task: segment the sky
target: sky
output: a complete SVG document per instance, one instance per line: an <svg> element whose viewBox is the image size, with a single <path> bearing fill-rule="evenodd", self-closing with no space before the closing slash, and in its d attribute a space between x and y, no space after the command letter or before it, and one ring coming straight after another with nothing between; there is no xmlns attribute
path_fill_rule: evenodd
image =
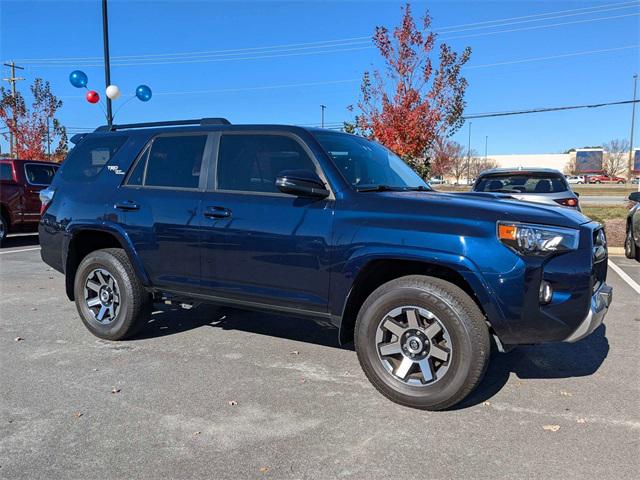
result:
<svg viewBox="0 0 640 480"><path fill-rule="evenodd" d="M115 123L124 123L208 117L226 117L233 123L276 123L320 125L322 105L326 105L325 120L330 126L353 118L347 107L357 103L362 72L381 66L379 54L369 38L377 25L393 27L399 23L403 2L389 1L154 1L109 1L110 46L112 59L111 83L119 86L123 94L114 104ZM439 42L445 42L458 51L469 45L473 53L463 72L468 81L466 114L630 100L633 94L633 77L640 69L640 1L603 1L413 1L412 6L415 16L429 11ZM87 72L90 87L105 97L102 43L101 6L100 1L0 1L0 59L24 66L18 87L23 93L37 76L49 81L55 94L65 102L58 116L72 133L106 124L102 109L84 100L85 91L71 86L67 75L76 68ZM558 153L573 147L599 145L614 138L630 138L631 105L475 120L471 121L471 147L483 154L487 145L488 154ZM154 95L146 104L132 97L137 85L150 85ZM453 137L463 144L468 145L468 121ZM7 142L1 141L2 152L7 152ZM9 70L3 66L2 77L8 77Z"/></svg>

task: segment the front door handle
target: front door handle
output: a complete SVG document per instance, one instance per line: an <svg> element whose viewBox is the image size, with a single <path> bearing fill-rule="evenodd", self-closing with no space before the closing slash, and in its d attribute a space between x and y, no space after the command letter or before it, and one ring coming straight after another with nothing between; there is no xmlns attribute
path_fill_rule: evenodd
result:
<svg viewBox="0 0 640 480"><path fill-rule="evenodd" d="M204 216L208 218L226 218L231 217L232 211L224 207L214 206L210 206L205 208L204 212Z"/></svg>
<svg viewBox="0 0 640 480"><path fill-rule="evenodd" d="M134 201L128 200L124 200L126 201L119 202L114 205L115 208L120 210L129 211L139 210L140 206L136 203Z"/></svg>

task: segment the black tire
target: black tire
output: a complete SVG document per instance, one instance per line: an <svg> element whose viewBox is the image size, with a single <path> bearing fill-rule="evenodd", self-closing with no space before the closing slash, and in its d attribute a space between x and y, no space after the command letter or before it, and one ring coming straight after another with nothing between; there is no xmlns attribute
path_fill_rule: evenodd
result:
<svg viewBox="0 0 640 480"><path fill-rule="evenodd" d="M76 306L82 320L87 329L97 337L109 340L120 340L132 337L144 323L148 320L152 304L152 298L139 281L131 264L124 250L116 248L109 248L94 251L87 255L82 261L77 269L74 281L74 293ZM85 287L87 281L94 277L96 271L102 272L103 278L108 275L115 280L115 286L114 291L118 291L118 305L114 312L113 319L106 324L99 322L96 314L91 310L85 297L85 289L88 293L90 289ZM95 309L101 309L102 305L98 305Z"/></svg>
<svg viewBox="0 0 640 480"><path fill-rule="evenodd" d="M631 226L627 224L624 247L625 256L630 259L635 259L636 249L635 242L633 238Z"/></svg>
<svg viewBox="0 0 640 480"><path fill-rule="evenodd" d="M9 224L8 223L4 217L4 215L0 213L0 246L3 244L6 238L8 231Z"/></svg>
<svg viewBox="0 0 640 480"><path fill-rule="evenodd" d="M446 281L432 277L413 275L393 280L379 287L369 296L360 309L355 325L355 346L359 361L366 375L375 388L392 401L405 406L429 410L442 410L459 403L479 384L486 370L490 358L491 342L484 316L472 299L460 288ZM409 385L387 370L379 354L376 335L387 313L404 306L413 306L431 312L447 330L451 341L450 356L446 361L448 368L442 377L432 383L424 382L419 385ZM404 361L404 352L399 358Z"/></svg>

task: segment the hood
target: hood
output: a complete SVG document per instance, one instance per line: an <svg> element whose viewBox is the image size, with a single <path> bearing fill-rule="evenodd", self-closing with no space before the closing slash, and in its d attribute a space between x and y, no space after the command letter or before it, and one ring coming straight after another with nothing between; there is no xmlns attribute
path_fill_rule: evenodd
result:
<svg viewBox="0 0 640 480"><path fill-rule="evenodd" d="M506 194L483 192L474 192L452 193L430 191L426 192L404 191L390 191L392 192L370 193L391 200L419 204L425 203L430 212L442 215L490 221L503 220L575 228L592 220L576 210L559 206L548 206L543 204L517 200Z"/></svg>

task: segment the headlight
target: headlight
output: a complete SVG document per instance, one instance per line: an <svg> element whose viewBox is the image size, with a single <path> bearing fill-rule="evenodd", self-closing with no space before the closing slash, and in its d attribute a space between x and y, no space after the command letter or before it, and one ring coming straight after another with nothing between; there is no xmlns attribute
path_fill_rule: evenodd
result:
<svg viewBox="0 0 640 480"><path fill-rule="evenodd" d="M577 249L579 240L579 231L567 228L539 225L519 223L498 222L497 227L497 234L500 241L518 253L528 255L546 255L555 252L559 252L573 250Z"/></svg>

